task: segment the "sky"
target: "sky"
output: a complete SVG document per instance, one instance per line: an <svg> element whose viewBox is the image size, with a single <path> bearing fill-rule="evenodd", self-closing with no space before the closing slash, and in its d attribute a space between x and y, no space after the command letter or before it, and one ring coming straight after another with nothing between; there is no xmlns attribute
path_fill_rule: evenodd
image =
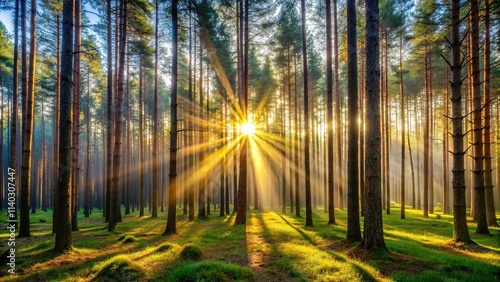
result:
<svg viewBox="0 0 500 282"><path fill-rule="evenodd" d="M6 27L9 33L12 34L14 33L13 22L13 10L10 10L0 9L0 20ZM89 5L84 5L84 9L90 12L86 13L86 15L89 19L92 22L96 22L99 20L97 15L95 13L99 13Z"/></svg>
<svg viewBox="0 0 500 282"><path fill-rule="evenodd" d="M10 34L13 34L13 24L12 15L12 11L8 10L0 10L0 21L5 25L7 29Z"/></svg>

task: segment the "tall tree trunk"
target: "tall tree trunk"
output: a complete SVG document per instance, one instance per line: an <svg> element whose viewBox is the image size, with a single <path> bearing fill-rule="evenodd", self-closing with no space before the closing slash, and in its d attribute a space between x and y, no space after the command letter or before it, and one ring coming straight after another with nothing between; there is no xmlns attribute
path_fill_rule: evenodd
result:
<svg viewBox="0 0 500 282"><path fill-rule="evenodd" d="M145 200L145 160L144 155L145 157L144 132L144 121L143 107L144 103L143 84L143 59L141 54L139 61L139 154L140 172L139 205L139 217L144 216Z"/></svg>
<svg viewBox="0 0 500 282"><path fill-rule="evenodd" d="M473 172L475 198L474 196L475 212L477 216L477 225L476 234L489 234L486 213L484 171L483 158L482 121L481 87L480 74L479 49L479 4L478 0L471 0L471 15L471 50L472 54L471 61L472 66L473 98L473 110L472 114L473 122L473 150L474 154L473 161L474 165Z"/></svg>
<svg viewBox="0 0 500 282"><path fill-rule="evenodd" d="M360 158L359 162L360 176L360 194L361 216L364 216L365 206L365 153L365 127L364 123L365 115L364 117L365 109L366 92L365 85L366 63L365 56L364 52L361 52L362 59L360 59L361 63L361 96L359 100L360 106L360 114L357 115L361 122L359 125L360 136L359 145L360 149L359 152Z"/></svg>
<svg viewBox="0 0 500 282"><path fill-rule="evenodd" d="M300 165L299 158L299 146L300 142L299 137L299 133L298 106L297 73L298 73L297 68L297 56L294 55L294 132L294 142L293 140L294 146L294 161L296 169L295 170L295 206L296 204L295 213L296 218L301 216L300 211L300 200L299 169ZM293 201L289 201L292 208Z"/></svg>
<svg viewBox="0 0 500 282"><path fill-rule="evenodd" d="M35 76L36 52L36 0L31 0L30 42L30 55L28 79L28 87L26 95L25 103L24 115L25 121L23 129L23 137L22 144L23 150L22 154L21 185L20 227L18 237L26 237L31 236L30 231L29 211L30 201L30 189L32 184L31 179L32 147L34 123ZM27 4L23 3L24 7ZM23 34L26 32L23 29ZM35 205L34 201L32 204Z"/></svg>
<svg viewBox="0 0 500 282"><path fill-rule="evenodd" d="M499 226L496 219L493 188L492 171L491 140L490 142L491 130L491 83L490 44L490 4L489 0L485 0L484 15L484 27L485 31L484 38L484 90L485 112L484 116L485 120L484 125L484 154L485 176L485 190L486 210L487 222L489 226Z"/></svg>
<svg viewBox="0 0 500 282"><path fill-rule="evenodd" d="M401 196L400 194L401 202L401 219L405 219L405 179L405 125L406 127L405 120L405 110L404 106L405 102L404 96L403 75L403 58L402 54L403 42L403 26L400 30L399 51L399 73L400 95L401 102L400 109L401 123L402 127L401 134L401 167L402 165L401 172ZM400 4L401 22L404 23L403 17L403 13L402 2Z"/></svg>
<svg viewBox="0 0 500 282"><path fill-rule="evenodd" d="M199 37L200 41L199 56L200 58L199 67L199 120L203 121L203 113L204 109L203 104L204 97L203 84L203 51L202 34L203 32L201 26L200 28ZM199 190L198 199L198 217L206 217L206 179L205 174L198 179ZM205 125L207 125L208 121L206 121L203 123L201 123L202 129L199 134L200 144L205 144L205 135L203 131ZM202 148L199 153L199 161L202 167L205 157L205 150L206 149Z"/></svg>
<svg viewBox="0 0 500 282"><path fill-rule="evenodd" d="M113 231L119 219L121 202L119 198L120 191L121 177L120 169L121 165L122 130L123 100L124 77L126 49L127 31L128 13L127 8L128 0L121 0L120 16L121 20L120 35L118 73L118 91L116 97L116 102L114 126L114 142L113 165L113 170L112 187L110 201L110 215L108 225L108 231Z"/></svg>
<svg viewBox="0 0 500 282"><path fill-rule="evenodd" d="M359 136L358 122L358 101L357 44L356 21L356 4L354 0L347 1L347 52L348 76L347 80L348 86L348 110L349 114L348 137L348 198L347 231L347 241L361 241L361 233L359 221L359 167L358 142Z"/></svg>
<svg viewBox="0 0 500 282"><path fill-rule="evenodd" d="M191 128L194 126L194 109L195 105L193 91L192 62L192 39L193 41L192 28L193 28L191 10L189 10L189 71L189 84L188 93L190 105L189 108L189 114L190 118L188 123ZM187 187L188 191L188 206L189 204L188 219L190 221L194 221L194 188L192 184ZM189 169L194 168L195 160L194 155L192 152L189 157ZM188 146L194 146L193 137L193 133L190 131L188 141ZM196 32L193 37L196 38ZM194 49L196 51L196 45Z"/></svg>
<svg viewBox="0 0 500 282"><path fill-rule="evenodd" d="M381 155L380 151L381 147L380 140L380 86L379 82L380 76L379 56L378 52L379 48L379 39L378 35L379 27L379 17L378 0L366 0L366 45L371 47L366 49L366 109L366 119L365 119L367 131L366 136L366 157L365 161L366 177L366 200L364 222L364 239L363 244L366 249L386 249L383 234L381 192Z"/></svg>
<svg viewBox="0 0 500 282"><path fill-rule="evenodd" d="M286 166L286 151L285 144L286 140L285 117L285 103L282 102L280 112L280 137L283 143L282 147L280 148L281 162L281 194L282 210L282 214L286 214L286 174L282 172ZM286 83L285 72L283 68L283 75L282 73L283 81L283 87L281 88L281 92L280 96L284 102L286 94L285 85Z"/></svg>
<svg viewBox="0 0 500 282"><path fill-rule="evenodd" d="M327 156L328 170L327 168L328 179L327 183L328 189L328 215L329 217L328 224L335 224L334 203L334 178L333 161L334 163L333 154L333 86L332 53L332 42L331 11L331 0L326 0L326 69L327 91L327 141ZM335 0L334 8L336 8L336 0Z"/></svg>
<svg viewBox="0 0 500 282"><path fill-rule="evenodd" d="M313 227L312 213L311 192L310 165L310 138L309 125L310 115L309 102L308 79L308 69L307 52L306 13L305 0L301 0L301 7L302 29L302 55L303 63L302 61L303 71L303 79L304 87L303 85L304 97L304 141L305 183L305 190L306 212L306 221L305 226Z"/></svg>
<svg viewBox="0 0 500 282"><path fill-rule="evenodd" d="M334 26L334 88L335 110L336 145L337 157L337 169L332 171L337 175L338 197L338 207L342 210L344 205L343 186L342 163L342 147L341 138L342 134L341 121L340 98L339 73L339 52L338 33L337 8L338 0L334 0L333 14Z"/></svg>
<svg viewBox="0 0 500 282"><path fill-rule="evenodd" d="M27 60L27 43L26 34L27 30L26 25L26 10L27 0L21 0L21 64L21 109L22 117L21 134L22 132L21 141L21 148L22 152L26 149L24 148L25 138L26 120L27 114L26 110L27 106L28 79ZM20 196L20 216L20 232L22 236L27 230L28 235L23 236L29 236L29 225L29 214L29 186L24 185L23 182L25 183L23 175L23 168L21 167ZM23 160L21 157L21 166L23 165ZM16 165L15 169L17 169Z"/></svg>
<svg viewBox="0 0 500 282"><path fill-rule="evenodd" d="M391 179L390 162L390 133L389 129L390 127L389 114L390 110L389 95L388 75L389 70L388 63L388 32L387 27L384 27L384 48L385 52L384 61L384 67L385 69L383 78L384 82L383 84L385 87L384 91L385 95L384 101L385 105L384 107L385 123L384 121L385 127L385 172L386 170L385 176L386 198L386 214L390 214L391 194L390 183Z"/></svg>
<svg viewBox="0 0 500 282"><path fill-rule="evenodd" d="M412 209L416 209L415 187L415 172L414 167L413 158L410 140L410 119L409 104L409 100L408 98L406 102L407 104L407 111L408 121L407 128L408 126L407 134L407 138L409 154L411 170L412 178L412 192L411 190L412 196ZM416 103L416 97L414 97L414 103ZM417 143L418 145L418 141L417 139Z"/></svg>
<svg viewBox="0 0 500 282"><path fill-rule="evenodd" d="M169 167L169 183L168 206L168 215L166 228L164 233L165 235L176 233L176 209L177 187L177 99L178 53L178 0L172 0L172 65L171 88L171 95L170 142Z"/></svg>
<svg viewBox="0 0 500 282"><path fill-rule="evenodd" d="M154 126L153 131L153 184L152 213L151 218L157 218L158 196L159 177L158 170L158 125L159 121L158 112L158 27L159 29L158 21L159 23L158 15L159 5L158 0L155 0L155 50L154 57L155 55L154 74L154 105L153 122Z"/></svg>
<svg viewBox="0 0 500 282"><path fill-rule="evenodd" d="M442 118L443 126L443 214L450 214L450 206L449 199L450 201L449 190L449 179L448 175L449 171L448 155L448 137L449 133L448 126L448 121L449 111L448 109L449 89L447 84L444 92L443 103L444 101L443 110L443 120ZM447 68L446 73L446 81L449 81L449 71Z"/></svg>
<svg viewBox="0 0 500 282"><path fill-rule="evenodd" d="M424 47L424 69L425 91L425 110L424 149L424 175L423 198L423 214L424 218L428 218L429 206L428 200L429 182L429 174L433 172L429 171L429 150L430 137L429 135L431 130L430 127L430 94L428 91L429 78L428 75L428 58L429 54L427 41Z"/></svg>
<svg viewBox="0 0 500 282"><path fill-rule="evenodd" d="M87 102L86 117L87 121L86 128L87 139L86 150L86 163L85 187L84 210L84 216L89 218L90 212L90 196L91 192L90 177L90 70L88 65L87 67Z"/></svg>
<svg viewBox="0 0 500 282"><path fill-rule="evenodd" d="M113 123L113 71L112 48L112 33L111 12L112 14L111 0L107 0L107 70L107 139L106 150L107 154L106 159L106 174L105 178L106 180L105 207L104 211L105 215L105 221L109 222L110 210L111 187L112 185L112 164L113 160L112 157Z"/></svg>
<svg viewBox="0 0 500 282"><path fill-rule="evenodd" d="M244 22L240 28L243 28L244 23L244 30L241 35L243 44L240 48L243 56L241 64L242 64L242 89L240 99L240 105L242 112L242 124L248 123L247 122L248 92L248 58L249 36L249 28L248 24L249 18L249 0L240 0L240 18L242 18ZM238 205L235 223L238 224L246 224L247 194L247 172L248 136L245 134L241 140L240 162L240 169L239 174L240 174L238 186ZM244 2L244 15L242 12L243 4Z"/></svg>
<svg viewBox="0 0 500 282"><path fill-rule="evenodd" d="M471 242L468 231L466 214L465 179L465 175L464 158L465 152L463 148L464 134L462 129L463 123L462 105L461 82L462 82L461 73L462 64L460 56L461 52L460 27L460 0L451 0L451 64L450 66L452 75L451 80L452 121L453 129L452 135L453 149L453 167L452 171L453 179L453 219L454 223L453 234L453 240L459 242Z"/></svg>
<svg viewBox="0 0 500 282"><path fill-rule="evenodd" d="M81 34L81 0L75 0L75 33L73 61L73 81L74 85L73 92L73 106L72 113L73 117L72 132L73 136L72 141L72 174L71 178L72 186L72 231L78 231L77 215L78 209L78 192L80 171L79 166L79 150L80 144L79 140L80 132L80 101L81 91L80 56Z"/></svg>
<svg viewBox="0 0 500 282"><path fill-rule="evenodd" d="M53 149L53 165L52 198L52 205L54 206L56 202L58 174L59 158L59 139L60 101L60 74L61 34L61 16L59 11L56 15L56 74L55 97L54 114L53 137L54 142ZM55 214L53 213L52 231L55 232ZM17 72L17 60L16 58L14 63L16 71ZM17 98L17 87L14 87L16 94ZM16 81L15 85L17 85L17 73L15 79ZM16 0L16 5L20 1ZM14 56L17 57L16 51ZM16 42L17 42L17 34L16 37ZM17 43L16 44L15 48L17 48ZM16 26L17 31L17 23Z"/></svg>
<svg viewBox="0 0 500 282"><path fill-rule="evenodd" d="M60 115L59 126L60 130L59 139L59 161L58 182L55 199L57 199L54 206L55 222L55 233L56 233L54 250L60 252L68 250L72 248L71 222L70 197L71 199L70 187L71 159L70 160L71 142L71 124L72 80L73 30L73 10L74 0L64 0L63 5L62 37L61 60L60 83Z"/></svg>
<svg viewBox="0 0 500 282"><path fill-rule="evenodd" d="M18 60L18 54L19 22L19 0L15 0L14 23L14 39L13 72L13 88L12 105L10 135L10 168L15 170L17 166L17 129L18 107ZM17 219L17 207L13 208L14 219ZM18 185L17 176L12 183L16 186L14 187L19 187ZM17 191L13 191L17 195Z"/></svg>
<svg viewBox="0 0 500 282"><path fill-rule="evenodd" d="M125 200L125 214L130 214L130 202L132 197L131 192L132 194L131 171L131 166L132 150L131 145L132 139L130 127L130 122L131 114L130 107L131 109L130 98L131 94L130 89L130 54L129 52L130 48L127 44L127 55L126 78L126 96L127 94L126 103L126 114L125 127L126 145L124 153L126 157L125 176L126 185L125 186L126 191Z"/></svg>

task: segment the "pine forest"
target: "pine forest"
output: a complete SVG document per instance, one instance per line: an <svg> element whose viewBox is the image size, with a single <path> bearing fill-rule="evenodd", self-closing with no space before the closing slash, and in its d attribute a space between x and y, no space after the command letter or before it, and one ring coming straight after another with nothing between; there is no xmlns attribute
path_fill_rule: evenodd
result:
<svg viewBox="0 0 500 282"><path fill-rule="evenodd" d="M500 275L500 0L41 0L0 0L0 281L499 281Z"/></svg>

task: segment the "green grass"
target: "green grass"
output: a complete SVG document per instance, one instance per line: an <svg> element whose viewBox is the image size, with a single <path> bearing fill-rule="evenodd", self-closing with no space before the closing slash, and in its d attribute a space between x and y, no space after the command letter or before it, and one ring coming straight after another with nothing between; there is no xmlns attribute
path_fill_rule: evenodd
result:
<svg viewBox="0 0 500 282"><path fill-rule="evenodd" d="M480 246L474 252L455 248L449 244L452 237L452 217L448 215L430 215L431 219L423 219L421 211L407 209L407 220L399 219L399 206L392 205L392 215L383 215L385 240L390 253L367 253L355 243L345 243L346 211L335 211L337 225L327 225L328 218L321 208L314 211L313 218L315 227L304 227L305 219L288 214L282 215L277 211L249 212L247 225L234 225L234 216L218 217L218 211L208 218L189 222L179 209L178 224L178 234L163 236L166 220L166 213L159 213L159 217L154 219L147 216L139 218L137 213L123 215L123 221L117 225L115 232L108 232L101 211L94 211L89 219L79 215L79 232L73 232L74 250L63 254L53 252L54 236L51 231L53 213L40 211L31 216L31 238L16 239L16 275L0 277L2 281L201 281L422 281L500 281L500 228L489 228L493 236L475 235L475 223L469 222L470 237ZM0 232L1 253L7 249L8 231L3 228ZM0 265L0 274L6 274L7 265ZM5 213L0 213L0 222L6 222Z"/></svg>
<svg viewBox="0 0 500 282"><path fill-rule="evenodd" d="M198 281L253 281L253 274L250 268L232 264L208 261L200 262L194 264L190 264L182 266L173 270L171 274L168 278L170 282Z"/></svg>

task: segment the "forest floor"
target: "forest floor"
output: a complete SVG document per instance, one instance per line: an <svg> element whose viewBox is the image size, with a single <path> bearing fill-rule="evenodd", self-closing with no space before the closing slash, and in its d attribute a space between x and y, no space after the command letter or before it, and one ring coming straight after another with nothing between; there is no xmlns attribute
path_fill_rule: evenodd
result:
<svg viewBox="0 0 500 282"><path fill-rule="evenodd" d="M424 219L421 211L407 209L407 219L401 221L399 207L394 205L389 216L384 213L384 231L386 244L390 252L368 253L357 244L350 244L344 241L346 231L346 211L335 210L337 225L327 225L328 216L320 209L315 209L313 217L315 227L304 227L305 219L271 210L263 212L249 211L247 225L234 225L234 216L218 217L219 211L213 211L208 218L187 222L187 216L182 215L182 210L178 210L178 234L163 237L167 213L159 212L159 218L153 219L148 216L139 218L137 212L123 216L123 221L117 225L115 232L108 232L100 211L94 210L90 218L79 217L79 232L73 232L74 250L63 254L53 253L54 236L51 232L53 213L40 211L31 216L32 237L16 239L16 275L8 275L5 260L0 265L0 280L9 281L199 281L340 281L500 281L500 228L489 228L492 236L476 235L474 222L469 221L469 232L478 247L465 249L450 243L452 236L452 216L431 214L429 219ZM7 250L8 232L5 228L6 216L4 212L0 216L0 251Z"/></svg>

